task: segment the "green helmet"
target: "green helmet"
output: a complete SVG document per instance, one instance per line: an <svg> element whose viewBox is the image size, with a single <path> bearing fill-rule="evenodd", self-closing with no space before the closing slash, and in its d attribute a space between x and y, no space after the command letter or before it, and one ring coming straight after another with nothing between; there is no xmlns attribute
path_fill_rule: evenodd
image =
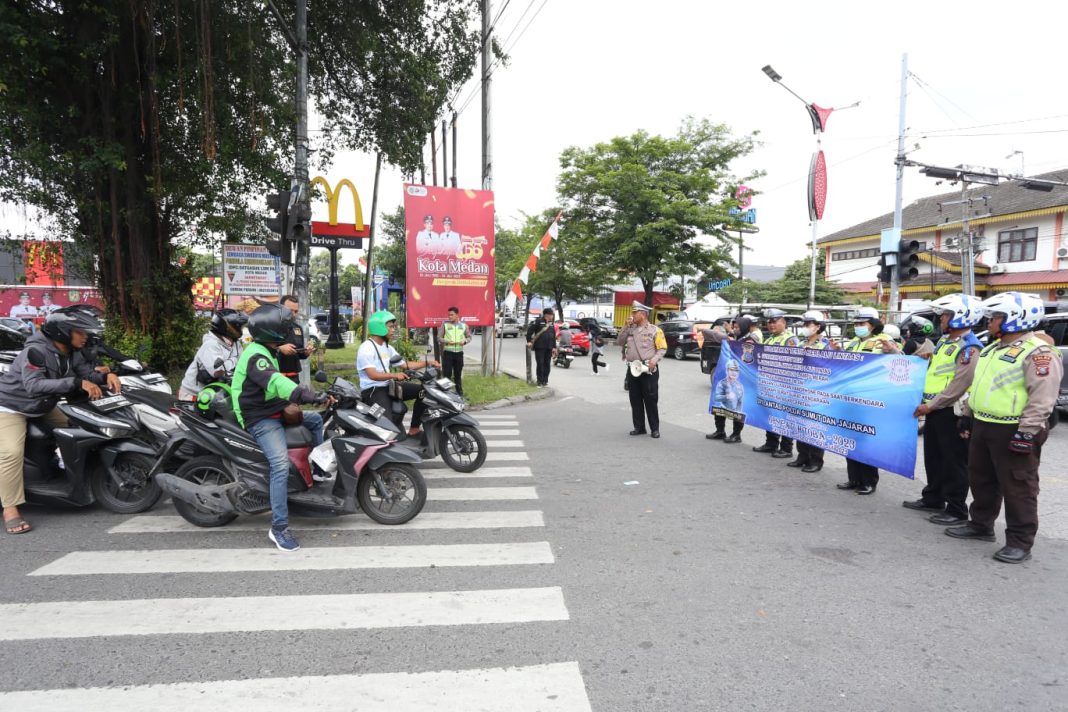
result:
<svg viewBox="0 0 1068 712"><path fill-rule="evenodd" d="M391 321L396 321L397 317L390 312L385 310L381 310L372 314L368 320L368 334L387 338L389 331L387 324Z"/></svg>

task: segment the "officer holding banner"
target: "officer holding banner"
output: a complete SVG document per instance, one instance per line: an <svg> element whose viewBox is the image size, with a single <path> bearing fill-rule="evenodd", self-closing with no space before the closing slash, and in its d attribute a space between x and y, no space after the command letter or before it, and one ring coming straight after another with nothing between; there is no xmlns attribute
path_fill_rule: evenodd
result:
<svg viewBox="0 0 1068 712"><path fill-rule="evenodd" d="M993 341L980 352L974 376L958 427L962 437L969 440L969 482L973 497L968 524L947 529L946 534L956 538L995 541L994 524L1004 502L1006 525L1006 545L992 556L1003 563L1019 563L1030 559L1038 525L1039 466L1042 446L1048 435L1046 422L1056 402L1063 371L1060 353L1032 331L1044 316L1044 304L1038 297L1016 292L1005 292L982 301Z"/></svg>
<svg viewBox="0 0 1068 712"><path fill-rule="evenodd" d="M775 346L798 347L802 344L799 339L786 331L785 312L780 309L771 308L763 311L769 335L763 341L764 346ZM761 446L751 448L754 452L763 453L770 453L773 458L787 458L792 456L793 441L791 438L777 434L772 431L766 431L765 443Z"/></svg>
<svg viewBox="0 0 1068 712"><path fill-rule="evenodd" d="M916 510L936 512L927 518L934 523L947 526L964 524L968 519L967 499L968 487L968 443L958 435L956 405L972 384L981 344L971 330L983 317L983 306L978 298L962 294L950 294L928 304L939 315L943 335L930 357L924 388L923 401L915 410L915 417L926 416L923 433L924 463L928 483L918 500L902 502L904 507Z"/></svg>
<svg viewBox="0 0 1068 712"><path fill-rule="evenodd" d="M801 343L802 348L822 351L834 348L831 342L825 335L824 315L820 311L809 310L802 315L802 320L806 338ZM800 467L803 472L810 473L821 470L824 462L824 449L797 440L797 457L786 465L790 467Z"/></svg>
<svg viewBox="0 0 1068 712"><path fill-rule="evenodd" d="M883 324L876 309L871 307L861 307L853 317L855 338L845 347L845 351L875 353L901 353L899 349L890 338L883 334ZM870 495L875 492L880 476L877 467L847 458L847 482L838 484L837 488L841 490L854 490L857 495Z"/></svg>
<svg viewBox="0 0 1068 712"><path fill-rule="evenodd" d="M751 333L751 318L746 316L740 316L733 321L729 332L717 327L703 331L704 338L713 340L721 346L721 359L724 348L729 349L729 341L737 341L743 343L759 343L759 339ZM741 442L741 433L744 427L744 420L740 417L732 418L732 433L728 436L725 431L726 415L714 414L715 432L705 435L706 439L715 440L720 440L728 444L735 444ZM732 361L727 367L734 366L733 371L736 379L739 371L737 365ZM741 399L739 395L738 400L739 407L733 410L740 411ZM732 410L725 405L725 409Z"/></svg>

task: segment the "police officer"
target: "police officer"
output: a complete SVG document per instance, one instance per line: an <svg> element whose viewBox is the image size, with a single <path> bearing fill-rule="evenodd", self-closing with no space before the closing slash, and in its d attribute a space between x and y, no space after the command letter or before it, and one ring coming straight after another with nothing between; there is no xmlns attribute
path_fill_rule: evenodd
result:
<svg viewBox="0 0 1068 712"><path fill-rule="evenodd" d="M801 315L805 336L801 344L802 348L822 351L835 348L825 334L824 316L820 311L810 310ZM824 463L824 449L797 440L797 457L786 465L790 467L800 467L803 472L810 473L820 471Z"/></svg>
<svg viewBox="0 0 1068 712"><path fill-rule="evenodd" d="M855 338L848 343L844 350L856 352L877 353L899 353L900 350L889 337L883 334L883 324L876 309L871 307L861 307L854 316L854 328ZM836 485L840 490L854 490L857 495L869 495L875 493L879 478L877 467L847 458L847 482Z"/></svg>
<svg viewBox="0 0 1068 712"><path fill-rule="evenodd" d="M970 387L982 345L971 330L982 319L983 309L979 298L962 294L950 294L928 304L939 316L943 335L934 348L927 370L922 403L915 410L915 417L926 416L923 433L925 471L928 483L918 500L902 502L905 508L933 512L928 521L942 525L958 525L967 522L968 514L966 500L968 491L967 442L959 436L954 406Z"/></svg>
<svg viewBox="0 0 1068 712"><path fill-rule="evenodd" d="M281 305L289 310L294 318L290 327L290 332L286 340L277 350L278 370L285 376L294 382L299 383L302 360L307 359L310 351L305 345L304 331L297 320L299 309L299 303L296 296L288 294L282 297Z"/></svg>
<svg viewBox="0 0 1068 712"><path fill-rule="evenodd" d="M628 370L627 381L634 428L629 435L642 435L646 433L645 424L647 418L651 437L659 439L658 390L659 374L657 366L666 354L667 344L662 330L648 321L651 308L635 300L632 305L633 323L623 328L617 339L617 343L623 350L624 358L629 364L639 362L644 363L644 371L635 376L633 370Z"/></svg>
<svg viewBox="0 0 1068 712"><path fill-rule="evenodd" d="M759 343L759 339L752 332L752 319L747 316L740 316L730 324L733 324L728 332L717 328L703 330L704 339L711 339L720 346L721 351L726 342L733 341ZM727 444L734 444L741 441L740 435L744 426L744 420L740 418L733 419L732 432L729 436L725 433L726 415L714 415L715 431L705 436L709 440L721 440Z"/></svg>
<svg viewBox="0 0 1068 712"><path fill-rule="evenodd" d="M1032 332L1044 315L1044 305L1038 297L1016 292L1005 292L982 301L993 341L980 352L975 374L959 425L961 436L969 440L969 482L973 497L968 524L947 529L946 534L957 538L995 541L994 524L1004 499L1006 524L1006 545L993 555L996 560L1007 563L1019 563L1030 559L1038 524L1037 504L1041 448L1048 435L1046 422L1055 404L1063 371L1060 353Z"/></svg>
<svg viewBox="0 0 1068 712"><path fill-rule="evenodd" d="M800 339L786 331L785 312L780 309L771 308L764 311L763 316L765 317L768 334L763 341L764 346L781 346L796 347L800 346ZM766 439L764 445L752 448L753 452L764 453L770 453L775 458L787 458L792 456L793 440L789 438L770 431L766 431Z"/></svg>

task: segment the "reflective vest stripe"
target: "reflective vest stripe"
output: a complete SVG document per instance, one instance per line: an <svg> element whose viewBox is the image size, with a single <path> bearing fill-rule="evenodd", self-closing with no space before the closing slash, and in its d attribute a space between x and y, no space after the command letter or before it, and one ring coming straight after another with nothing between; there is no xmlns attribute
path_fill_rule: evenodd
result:
<svg viewBox="0 0 1068 712"><path fill-rule="evenodd" d="M1028 400L1023 364L1029 354L1045 343L1032 336L1024 340L1000 347L1000 342L987 347L981 354L975 378L969 391L969 406L975 418L988 422L1003 423L1017 423ZM1006 360L1005 356L1013 350L1017 351L1012 359Z"/></svg>

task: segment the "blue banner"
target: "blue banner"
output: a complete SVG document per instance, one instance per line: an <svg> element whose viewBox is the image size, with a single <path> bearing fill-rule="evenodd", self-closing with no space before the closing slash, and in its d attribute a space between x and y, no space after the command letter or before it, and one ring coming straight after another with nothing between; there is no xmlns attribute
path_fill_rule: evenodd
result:
<svg viewBox="0 0 1068 712"><path fill-rule="evenodd" d="M717 368L708 410L824 449L828 451L914 479L917 442L917 421L912 415L922 398L927 362L917 357L889 354L818 350L732 342L724 344Z"/></svg>

